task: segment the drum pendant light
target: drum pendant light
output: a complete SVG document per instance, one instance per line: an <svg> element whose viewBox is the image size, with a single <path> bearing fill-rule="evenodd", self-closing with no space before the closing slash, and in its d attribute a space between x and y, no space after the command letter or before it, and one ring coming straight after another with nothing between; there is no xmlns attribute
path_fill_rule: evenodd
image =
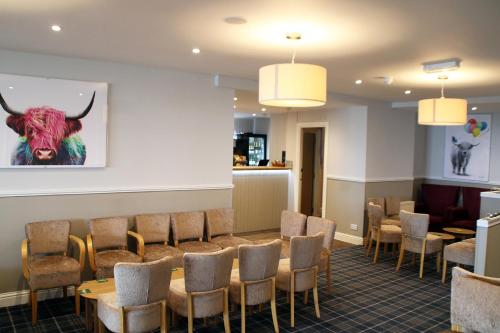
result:
<svg viewBox="0 0 500 333"><path fill-rule="evenodd" d="M296 51L294 47L294 51L291 63L275 64L261 67L259 71L259 102L264 105L279 107L315 107L325 105L327 93L326 87L327 81L327 72L326 68L316 65L295 63L295 57ZM287 34L288 39L296 40L301 39L300 33Z"/></svg>

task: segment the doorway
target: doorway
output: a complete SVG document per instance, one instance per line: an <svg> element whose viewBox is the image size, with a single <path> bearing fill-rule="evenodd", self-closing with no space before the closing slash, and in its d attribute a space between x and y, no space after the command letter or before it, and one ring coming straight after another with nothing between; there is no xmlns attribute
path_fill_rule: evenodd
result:
<svg viewBox="0 0 500 333"><path fill-rule="evenodd" d="M321 217L323 210L323 198L324 172L325 128L321 127L313 127L309 128L302 128L300 135L301 144L300 169L300 212L308 216L314 216Z"/></svg>

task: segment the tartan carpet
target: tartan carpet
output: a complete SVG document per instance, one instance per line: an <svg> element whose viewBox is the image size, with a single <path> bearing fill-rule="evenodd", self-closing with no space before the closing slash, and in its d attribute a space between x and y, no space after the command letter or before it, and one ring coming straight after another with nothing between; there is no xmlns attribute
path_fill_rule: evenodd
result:
<svg viewBox="0 0 500 333"><path fill-rule="evenodd" d="M411 264L411 256L407 254L406 259L399 273L395 271L396 257L381 254L377 265L372 264L371 257L365 257L363 247L355 246L348 248L335 250L332 257L333 277L333 291L329 294L326 285L325 275L321 274L319 280L319 295L321 319L315 318L312 293L308 305L303 305L303 295L296 294L295 318L296 326L293 330L290 326L289 307L284 294L278 293L277 307L281 332L370 332L440 332L450 328L450 280L444 285L440 283L440 275L436 272L434 258L426 260L424 280L418 279L418 267ZM73 298L51 300L39 302L38 323L34 328L30 323L31 311L29 306L23 305L0 309L0 332L85 332L84 319L74 314ZM262 312L255 311L251 316L247 309L247 332L273 332L272 320L269 306L265 306ZM224 332L222 318L212 318L205 327L200 319L195 321L196 332ZM232 332L240 332L240 310L230 313ZM170 331L175 333L187 331L186 319L180 318L178 326Z"/></svg>

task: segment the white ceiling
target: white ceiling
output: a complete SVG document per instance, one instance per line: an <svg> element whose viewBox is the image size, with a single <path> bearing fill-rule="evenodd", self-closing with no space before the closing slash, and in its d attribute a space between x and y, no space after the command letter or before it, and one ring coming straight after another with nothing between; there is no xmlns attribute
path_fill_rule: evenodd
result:
<svg viewBox="0 0 500 333"><path fill-rule="evenodd" d="M174 68L197 72L214 73L257 80L259 67L270 63L289 62L293 45L283 37L286 32L300 31L304 37L297 48L297 62L310 62L328 67L328 91L389 101L407 101L439 95L438 84L435 79L422 73L420 63L427 61L457 57L463 60L461 70L451 73L446 95L467 97L500 95L500 0L422 0L418 1L384 0L294 0L144 0L0 0L0 48ZM229 25L222 20L229 16L243 16L248 22L243 25ZM395 82L390 86L386 86L374 76L392 75ZM51 24L60 24L64 29L59 33L50 32ZM193 46L202 50L198 56L191 53ZM353 83L357 78L365 81L360 87ZM409 96L402 94L407 88L414 92Z"/></svg>

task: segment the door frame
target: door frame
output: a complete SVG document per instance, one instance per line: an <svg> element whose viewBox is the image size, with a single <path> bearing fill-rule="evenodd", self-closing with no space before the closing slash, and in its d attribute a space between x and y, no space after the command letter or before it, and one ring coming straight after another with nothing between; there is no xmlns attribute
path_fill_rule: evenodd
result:
<svg viewBox="0 0 500 333"><path fill-rule="evenodd" d="M306 128L324 128L324 146L323 157L324 161L323 170L323 178L322 201L322 205L321 216L324 218L326 214L326 199L327 171L326 173L327 166L328 136L328 122L306 122L302 123L297 123L296 129L296 154L295 159L297 162L294 168L295 170L294 192L296 193L294 203L294 211L300 211L301 187L300 176L301 172L300 171L302 167L302 130Z"/></svg>

